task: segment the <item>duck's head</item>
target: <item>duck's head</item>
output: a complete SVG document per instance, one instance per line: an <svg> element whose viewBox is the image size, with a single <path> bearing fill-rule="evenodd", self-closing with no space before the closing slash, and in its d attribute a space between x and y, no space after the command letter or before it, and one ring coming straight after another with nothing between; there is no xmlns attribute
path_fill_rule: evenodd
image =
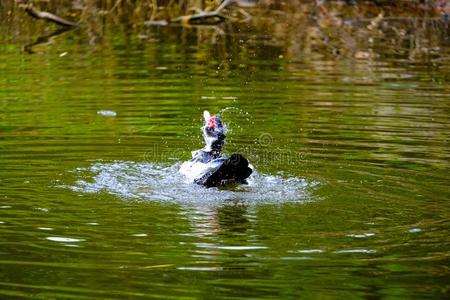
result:
<svg viewBox="0 0 450 300"><path fill-rule="evenodd" d="M208 111L204 111L203 115L204 117L204 125L202 129L203 134L206 145L205 147L205 151L213 151L217 153L220 153L224 145L225 141L226 134L226 129L219 117L215 115L211 116Z"/></svg>

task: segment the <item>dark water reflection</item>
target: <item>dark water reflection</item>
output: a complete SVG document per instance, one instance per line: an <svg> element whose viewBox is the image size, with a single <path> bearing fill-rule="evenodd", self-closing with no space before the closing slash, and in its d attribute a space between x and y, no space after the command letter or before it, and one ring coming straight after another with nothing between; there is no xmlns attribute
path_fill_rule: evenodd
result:
<svg viewBox="0 0 450 300"><path fill-rule="evenodd" d="M378 55L360 58L344 57L337 59L325 55L287 54L282 46L252 31L238 32L212 44L213 29L152 28L133 31L119 26L107 28L101 43L89 45L89 36L81 30L68 32L50 44L33 46L33 56L21 51L22 41L5 41L0 48L0 290L4 298L181 298L298 298L442 298L448 293L449 217L449 83L448 44L440 44L439 59L432 55L413 60L405 47L394 54L380 42L373 47ZM205 190L189 186L179 180L172 166L189 157L190 151L201 145L198 128L204 108L214 112L233 106L222 115L231 129L227 150L247 154L258 171L257 184L235 190Z"/></svg>

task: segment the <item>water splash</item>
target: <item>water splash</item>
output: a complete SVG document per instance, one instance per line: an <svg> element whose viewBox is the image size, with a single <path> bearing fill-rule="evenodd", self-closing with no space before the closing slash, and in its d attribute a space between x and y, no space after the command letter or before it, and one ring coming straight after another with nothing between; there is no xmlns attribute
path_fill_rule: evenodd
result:
<svg viewBox="0 0 450 300"><path fill-rule="evenodd" d="M239 116L245 119L245 121L249 124L253 124L255 123L251 120L249 112L236 107L230 106L229 107L225 107L219 110L215 115L221 118L225 119L224 123L226 127L229 134L231 134L235 131L242 133L243 132L243 128L241 123L237 123L237 122L232 120L240 119L236 117ZM230 112L230 111L235 113L234 117L228 116L230 117L224 117L225 112Z"/></svg>
<svg viewBox="0 0 450 300"><path fill-rule="evenodd" d="M220 117L222 117L223 113L225 113L227 111L237 111L239 113L244 113L244 111L236 107L224 107L226 108L222 108L216 115Z"/></svg>
<svg viewBox="0 0 450 300"><path fill-rule="evenodd" d="M239 202L247 205L260 204L294 202L306 202L310 200L310 191L317 183L298 178L285 178L278 176L260 174L256 173L251 176L248 185L242 185L224 188L206 188L187 182L185 177L178 173L180 163L168 165L153 163L121 162L97 163L87 168L79 168L75 171L78 177L86 177L76 181L73 186L62 186L78 192L87 193L95 193L104 192L115 195L125 199L132 199L140 201L149 201L184 204L223 205Z"/></svg>

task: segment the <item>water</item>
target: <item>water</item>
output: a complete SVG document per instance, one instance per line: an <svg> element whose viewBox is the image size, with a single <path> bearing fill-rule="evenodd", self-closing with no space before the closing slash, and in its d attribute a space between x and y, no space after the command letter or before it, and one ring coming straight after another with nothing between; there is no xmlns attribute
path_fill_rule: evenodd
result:
<svg viewBox="0 0 450 300"><path fill-rule="evenodd" d="M261 175L256 172L248 179L248 184L231 187L213 188L207 189L202 186L195 185L179 172L180 164L169 166L146 163L137 164L132 162L118 162L110 164L96 164L88 169L77 169L77 173L83 173L89 171L95 175L83 176L89 178L94 177L91 182L77 180L74 186L60 186L79 192L95 193L104 192L114 194L126 199L141 201L147 201L178 204L182 206L188 206L193 205L205 207L214 206L242 204L250 205L286 203L291 202L304 202L309 200L308 190L312 189L318 183L309 183L300 178L289 178L285 179L279 176L267 175Z"/></svg>
<svg viewBox="0 0 450 300"><path fill-rule="evenodd" d="M21 51L27 35L2 40L0 51L0 298L66 299L183 298L328 298L332 299L355 298L445 299L449 292L449 164L450 152L449 49L448 38L438 41L440 51L412 58L409 43L395 49L383 46L393 38L388 34L374 42L372 56L336 58L319 50L315 55L293 50L252 30L229 34L229 40L211 41L215 29L147 28L131 29L110 24L101 40L93 44L87 30L68 31L49 44L33 46L34 55ZM208 190L188 184L176 171L181 162L189 158L191 151L202 147L200 128L203 110L221 112L230 130L225 151L243 153L258 170L248 186ZM35 38L47 27L27 24L13 25Z"/></svg>

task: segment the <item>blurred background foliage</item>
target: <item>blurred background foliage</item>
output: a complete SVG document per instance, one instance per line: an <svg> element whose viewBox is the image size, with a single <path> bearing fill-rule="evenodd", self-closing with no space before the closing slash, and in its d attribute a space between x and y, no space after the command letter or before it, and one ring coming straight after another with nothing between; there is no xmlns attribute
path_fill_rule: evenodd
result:
<svg viewBox="0 0 450 300"><path fill-rule="evenodd" d="M411 0L405 1L379 0L361 1L349 0L345 1L303 0L280 1L270 0L236 0L231 2L220 13L227 18L219 24L199 24L179 23L172 26L182 26L187 32L197 30L198 44L217 45L228 47L239 42L239 32L255 32L255 38L266 39L265 43L283 49L281 55L291 61L304 60L313 55L326 56L333 60L342 57L368 60L381 55L406 55L413 61L417 59L448 60L449 55L440 50L447 48L450 34L448 19L450 8L448 1L436 0ZM103 38L111 25L119 25L123 34L152 42L147 28L161 25L157 21L169 21L181 16L214 11L223 2L219 0L52 0L18 1L8 0L1 2L0 17L2 36L6 43L32 43L39 36L50 35L57 29L57 25L34 19L27 15L23 9L24 4L32 4L35 8L52 13L79 24L78 30L84 30L89 36L87 42L93 45L108 43L109 38Z"/></svg>

